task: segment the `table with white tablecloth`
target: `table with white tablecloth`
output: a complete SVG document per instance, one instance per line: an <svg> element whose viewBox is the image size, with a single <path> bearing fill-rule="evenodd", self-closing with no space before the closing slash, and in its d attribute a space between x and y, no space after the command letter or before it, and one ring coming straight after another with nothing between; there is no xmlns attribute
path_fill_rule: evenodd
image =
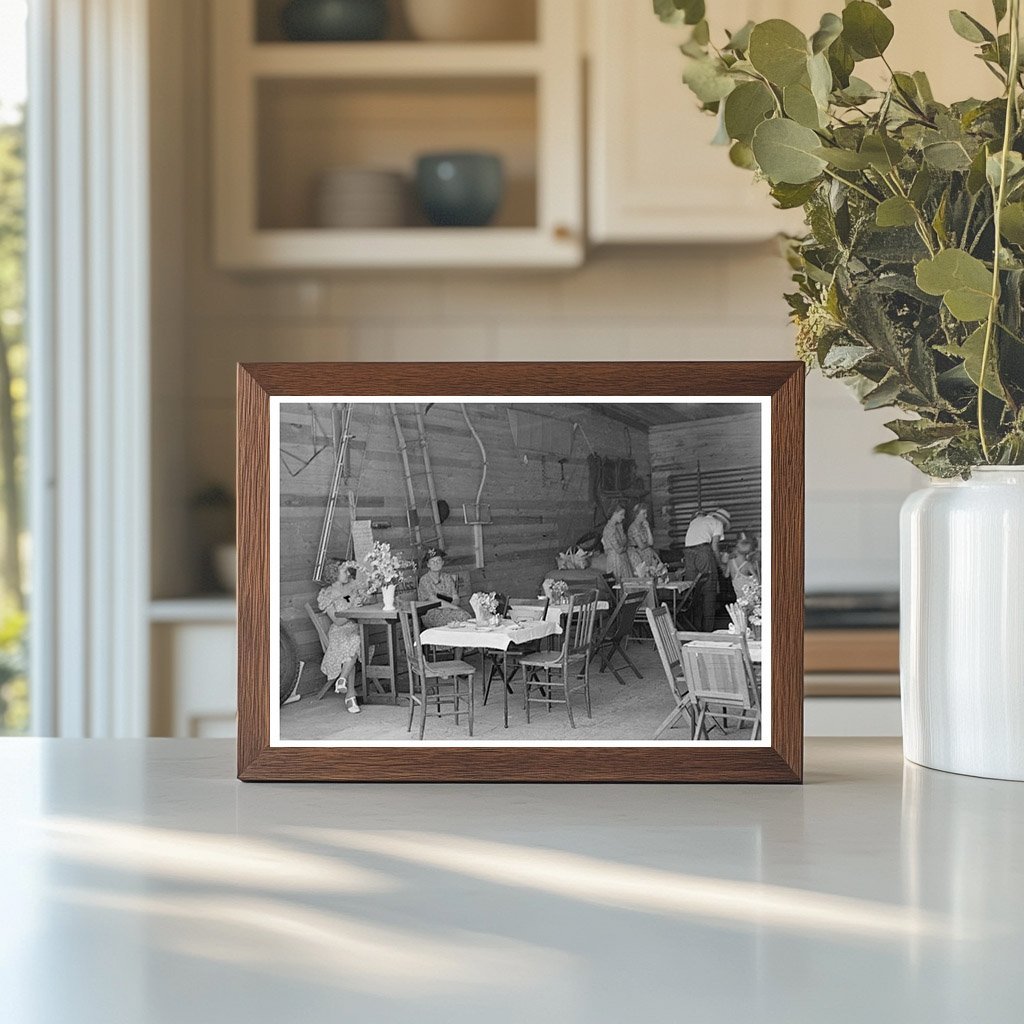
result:
<svg viewBox="0 0 1024 1024"><path fill-rule="evenodd" d="M475 621L457 622L424 630L419 636L423 645L459 648L479 648L481 653L481 678L484 679L486 650L499 651L505 656L511 646L519 646L563 632L559 621L537 620L518 622L503 618L497 625L479 625ZM503 672L504 724L508 729L508 688L504 681L507 677L507 658L503 657Z"/></svg>

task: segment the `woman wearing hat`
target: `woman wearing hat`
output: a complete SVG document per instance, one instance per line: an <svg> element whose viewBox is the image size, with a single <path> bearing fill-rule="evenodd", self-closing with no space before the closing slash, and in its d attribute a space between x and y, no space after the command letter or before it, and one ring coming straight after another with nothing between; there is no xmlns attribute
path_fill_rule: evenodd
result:
<svg viewBox="0 0 1024 1024"><path fill-rule="evenodd" d="M451 574L443 572L444 563L446 552L438 548L430 548L424 556L424 567L426 571L420 578L418 586L418 600L425 602L441 601L441 607L427 612L424 617L425 624L428 628L446 625L452 622L467 620L472 616L459 606L460 602L456 578Z"/></svg>
<svg viewBox="0 0 1024 1024"><path fill-rule="evenodd" d="M731 521L730 513L722 507L706 514L700 513L690 522L685 538L684 561L686 578L692 580L702 573L705 577L699 604L695 604L695 625L698 631L709 632L714 628L715 607L719 588L719 546Z"/></svg>

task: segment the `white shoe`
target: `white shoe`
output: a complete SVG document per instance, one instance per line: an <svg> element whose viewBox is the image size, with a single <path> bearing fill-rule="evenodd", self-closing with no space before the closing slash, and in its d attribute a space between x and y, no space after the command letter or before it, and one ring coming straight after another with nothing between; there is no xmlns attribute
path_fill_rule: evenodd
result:
<svg viewBox="0 0 1024 1024"><path fill-rule="evenodd" d="M360 713L360 709L357 703L355 694L345 696L347 713L356 714Z"/></svg>
<svg viewBox="0 0 1024 1024"><path fill-rule="evenodd" d="M335 683L334 689L336 694L340 694L347 693L347 679L343 676L339 676Z"/></svg>

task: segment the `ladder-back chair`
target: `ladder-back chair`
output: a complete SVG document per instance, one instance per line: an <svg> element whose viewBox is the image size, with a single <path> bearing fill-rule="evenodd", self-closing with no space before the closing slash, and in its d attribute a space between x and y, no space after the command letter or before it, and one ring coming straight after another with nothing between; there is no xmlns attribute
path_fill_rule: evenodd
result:
<svg viewBox="0 0 1024 1024"><path fill-rule="evenodd" d="M420 710L419 739L424 738L427 702L435 703L440 717L454 716L457 727L463 714L467 716L469 737L473 735L475 704L473 680L475 669L463 660L426 661L420 638L420 617L423 607L415 602L401 602L398 607L409 674L409 719L407 730L411 732L416 708Z"/></svg>
<svg viewBox="0 0 1024 1024"><path fill-rule="evenodd" d="M589 671L594 626L597 612L598 594L595 589L584 595L570 595L560 649L533 653L520 659L525 681L524 704L529 724L531 703L546 703L550 709L551 703L565 703L571 728L576 729L570 698L575 691L583 690L588 719L592 717ZM552 688L561 688L564 700L552 698ZM542 690L542 694L536 697L532 695L532 690Z"/></svg>

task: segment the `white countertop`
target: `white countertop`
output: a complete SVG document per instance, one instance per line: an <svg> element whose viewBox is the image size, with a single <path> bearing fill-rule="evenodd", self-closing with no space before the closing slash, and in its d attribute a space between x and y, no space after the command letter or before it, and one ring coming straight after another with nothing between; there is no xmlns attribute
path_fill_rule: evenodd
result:
<svg viewBox="0 0 1024 1024"><path fill-rule="evenodd" d="M1024 785L946 775L904 764L894 740L809 740L805 787L649 786L243 785L234 781L234 745L223 741L102 741L0 740L0 989L4 1021L13 1024L164 1024L168 1022L520 1022L685 1021L943 1024L1021 1020L1019 978L1024 935Z"/></svg>

